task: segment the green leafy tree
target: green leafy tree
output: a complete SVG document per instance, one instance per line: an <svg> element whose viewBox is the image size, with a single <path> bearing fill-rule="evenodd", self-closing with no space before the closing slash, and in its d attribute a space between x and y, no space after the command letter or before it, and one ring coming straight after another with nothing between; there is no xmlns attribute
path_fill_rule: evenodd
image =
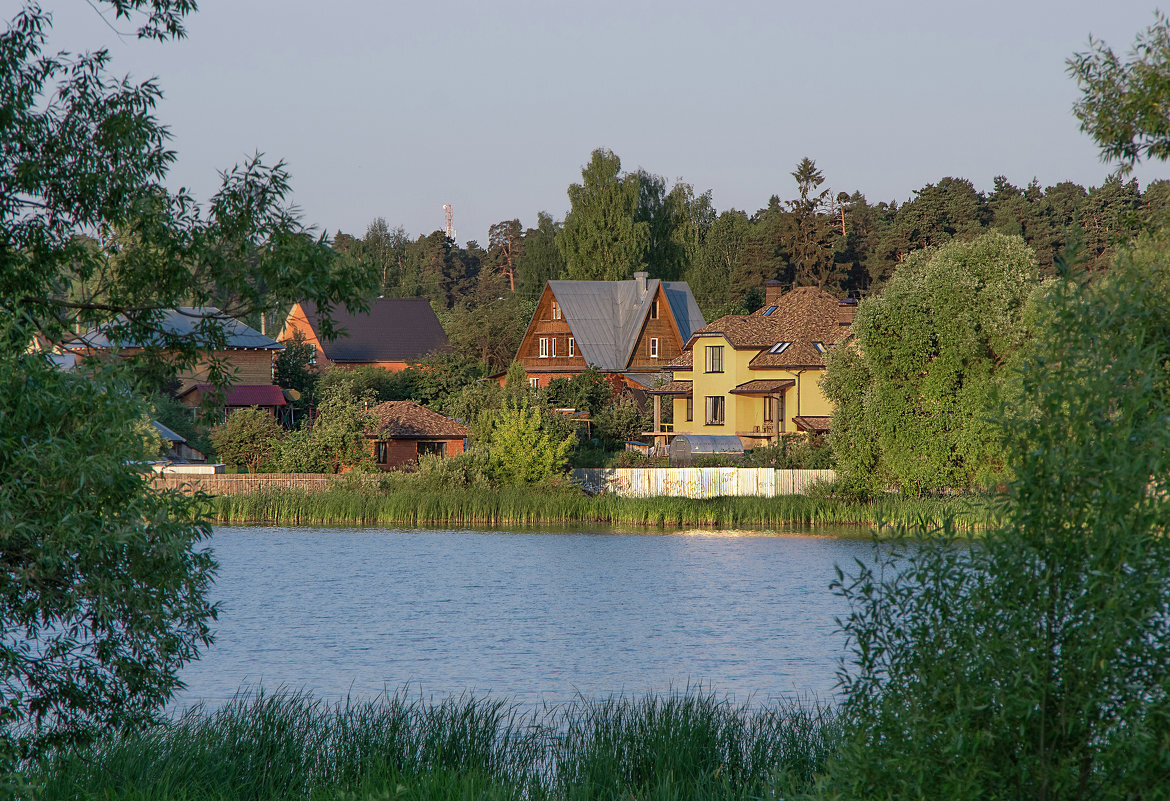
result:
<svg viewBox="0 0 1170 801"><path fill-rule="evenodd" d="M823 798L1068 799L1164 799L1170 797L1170 619L1166 615L1170 570L1169 516L1170 410L1170 249L1164 240L1125 254L1113 274L1088 282L1068 271L1044 293L1036 336L1029 340L1013 380L1020 382L1012 404L998 414L1011 475L1002 524L977 542L916 543L840 582L854 609L845 622L858 669L845 674L845 738L819 792Z"/></svg>
<svg viewBox="0 0 1170 801"><path fill-rule="evenodd" d="M590 163L582 169L582 183L570 185L568 192L571 208L555 241L565 261L565 277L572 280L624 280L632 278L634 272L645 268L650 239L649 223L638 218L641 183L636 176L622 176L620 159L613 152L603 149L593 151Z"/></svg>
<svg viewBox="0 0 1170 801"><path fill-rule="evenodd" d="M313 405L320 374L311 364L314 354L314 346L307 342L302 331L296 331L291 339L283 343L286 349L279 353L274 362L273 382L278 386L296 391L301 396L292 401L293 406L302 421L304 413Z"/></svg>
<svg viewBox="0 0 1170 801"><path fill-rule="evenodd" d="M711 225L685 275L687 281L701 309L709 320L714 319L710 312L724 306L733 300L737 294L764 282L762 276L750 275L745 278L742 273L747 257L751 224L746 213L735 210L728 210L717 216Z"/></svg>
<svg viewBox="0 0 1170 801"><path fill-rule="evenodd" d="M419 396L418 384L420 379L419 371L412 369L393 371L371 366L349 368L333 364L320 373L315 389L316 396L323 398L327 396L344 396L356 401L368 401L373 404L395 400L417 400Z"/></svg>
<svg viewBox="0 0 1170 801"><path fill-rule="evenodd" d="M612 404L616 398L615 386L597 369L591 366L568 379L554 379L539 394L540 399L548 406L554 408L569 408L595 415L602 409Z"/></svg>
<svg viewBox="0 0 1170 801"><path fill-rule="evenodd" d="M224 464L247 467L253 472L270 463L276 454L285 432L268 411L256 408L238 410L231 414L225 423L212 431L211 438L219 458Z"/></svg>
<svg viewBox="0 0 1170 801"><path fill-rule="evenodd" d="M897 485L909 493L968 487L993 481L1002 466L1001 448L991 422L995 393L1025 338L1025 307L1040 281L1033 254L1019 238L991 232L969 242L953 242L941 248L914 252L881 293L862 300L852 327L857 348L839 348L830 354L823 387L836 406L831 441L841 469L855 480Z"/></svg>
<svg viewBox="0 0 1170 801"><path fill-rule="evenodd" d="M519 290L531 299L537 297L547 281L562 279L565 269L565 260L555 241L561 227L547 212L539 212L537 226L526 230L523 237L521 253L517 260L516 268Z"/></svg>
<svg viewBox="0 0 1170 801"><path fill-rule="evenodd" d="M275 297L302 297L325 304L358 303L369 277L337 261L326 240L302 226L286 200L290 185L282 165L266 166L258 157L225 172L222 186L205 207L166 189L166 173L175 157L154 112L161 96L157 83L115 79L108 74L109 54L101 50L76 56L45 51L51 18L33 3L22 6L0 36L0 342L0 476L0 633L0 751L33 756L47 748L74 746L111 732L132 730L154 719L179 686L178 671L208 644L215 611L207 596L215 565L199 542L210 534L200 499L151 490L138 425L145 415L143 375L165 376L192 365L224 339L223 317L200 317L193 337L170 334L159 326L162 310L179 306L218 306L228 314L246 315L275 307ZM56 369L32 343L51 347L94 325L108 325L110 335L150 344L135 360L92 360L73 373ZM195 6L186 0L112 0L116 16L139 20L139 37L160 40L183 35L182 20ZM101 290L78 296L70 288L93 285L100 274ZM212 376L225 379L222 365L213 364Z"/></svg>
<svg viewBox="0 0 1170 801"><path fill-rule="evenodd" d="M621 448L623 442L638 439L642 432L650 430L652 422L650 415L638 406L632 398L623 395L617 397L610 403L603 406L593 415L594 423L593 430L594 436L611 449Z"/></svg>
<svg viewBox="0 0 1170 801"><path fill-rule="evenodd" d="M489 458L488 471L493 480L505 486L528 485L544 483L563 473L567 462L567 456L575 440L572 434L557 437L543 424L541 412L534 406L525 403L505 405L493 418L488 443Z"/></svg>
<svg viewBox="0 0 1170 801"><path fill-rule="evenodd" d="M322 390L317 416L312 424L292 433L281 441L272 464L283 472L336 473L351 469L370 470L375 468L372 448L367 435L376 429L377 420L369 411L375 400L371 392L358 393L357 382L339 382Z"/></svg>
<svg viewBox="0 0 1170 801"><path fill-rule="evenodd" d="M1068 70L1076 79L1082 95L1073 107L1082 131L1089 134L1099 145L1102 161L1118 163L1123 173L1128 173L1143 158L1170 159L1170 116L1166 112L1170 99L1170 82L1166 78L1170 63L1170 24L1165 15L1158 13L1153 25L1137 37L1127 60L1123 62L1103 41L1091 40L1089 50L1074 55L1068 62Z"/></svg>

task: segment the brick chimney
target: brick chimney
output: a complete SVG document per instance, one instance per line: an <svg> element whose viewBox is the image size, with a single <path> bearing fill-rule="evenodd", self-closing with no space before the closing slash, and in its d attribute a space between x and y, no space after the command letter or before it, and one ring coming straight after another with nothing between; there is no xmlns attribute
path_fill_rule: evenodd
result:
<svg viewBox="0 0 1170 801"><path fill-rule="evenodd" d="M838 302L838 306L837 321L839 326L844 327L850 326L855 316L857 309L858 301L854 299L846 299Z"/></svg>
<svg viewBox="0 0 1170 801"><path fill-rule="evenodd" d="M773 279L765 282L765 306L773 306L778 303L783 293L783 282Z"/></svg>

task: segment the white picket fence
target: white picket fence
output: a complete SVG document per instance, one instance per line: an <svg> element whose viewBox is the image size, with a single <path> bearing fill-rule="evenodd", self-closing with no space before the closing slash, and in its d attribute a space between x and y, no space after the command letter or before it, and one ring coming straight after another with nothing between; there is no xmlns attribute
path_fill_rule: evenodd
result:
<svg viewBox="0 0 1170 801"><path fill-rule="evenodd" d="M835 477L835 470L782 470L766 468L707 467L681 468L593 468L572 470L573 480L591 491L602 491L622 497L646 497L669 496L701 499L729 496L754 496L771 497L806 493L811 485L819 481L832 481Z"/></svg>

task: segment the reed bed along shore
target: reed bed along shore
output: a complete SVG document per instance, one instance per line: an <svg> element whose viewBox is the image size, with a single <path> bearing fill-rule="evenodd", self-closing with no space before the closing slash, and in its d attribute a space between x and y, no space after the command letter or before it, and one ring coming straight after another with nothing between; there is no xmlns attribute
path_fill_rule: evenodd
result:
<svg viewBox="0 0 1170 801"><path fill-rule="evenodd" d="M709 692L691 689L683 693L590 701L526 711L497 700L470 697L436 703L396 695L372 702L327 705L303 694L259 694L241 697L212 713L198 708L141 734L107 739L82 751L62 753L29 767L24 774L38 799L134 799L138 801L333 799L384 801L395 799L488 799L535 801L602 799L723 800L778 798L809 788L835 749L839 725L832 710L789 703L760 708L736 705Z"/></svg>
<svg viewBox="0 0 1170 801"><path fill-rule="evenodd" d="M525 489L466 489L441 491L360 489L341 487L314 493L293 489L268 490L250 494L214 497L210 501L212 518L219 523L268 523L286 525L412 526L417 525L467 526L511 526L597 524L664 529L685 528L769 528L791 526L904 526L938 529L948 518L961 528L984 528L991 520L990 504L982 498L927 498L881 497L867 502L793 495L772 498L741 497L698 500L670 497L638 499L609 496L591 497L573 488Z"/></svg>

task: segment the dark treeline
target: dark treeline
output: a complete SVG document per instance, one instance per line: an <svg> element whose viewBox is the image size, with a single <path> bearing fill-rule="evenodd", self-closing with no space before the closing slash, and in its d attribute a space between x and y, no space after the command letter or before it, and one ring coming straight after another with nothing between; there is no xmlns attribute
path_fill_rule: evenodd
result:
<svg viewBox="0 0 1170 801"><path fill-rule="evenodd" d="M757 308L764 281L774 278L792 286L818 285L843 295L862 296L880 288L910 252L993 230L1022 236L1035 253L1042 273L1051 274L1055 260L1069 242L1076 242L1090 269L1101 269L1111 261L1115 246L1170 215L1170 181L1154 181L1142 192L1137 181L1111 177L1096 188L1065 181L1044 188L1035 180L1022 188L998 176L991 192L980 192L968 179L947 177L918 189L906 202L870 202L861 191L832 193L812 159L803 158L796 167L787 201L774 194L765 207L751 213L735 209L716 212L709 191L700 193L683 181L673 184L644 170L623 173L617 155L599 148L582 171L582 182L568 187L571 208L564 222L539 212L535 226L526 228L518 218L492 224L486 247L472 240L460 248L440 231L415 238L377 218L361 237L338 232L333 246L379 271L384 296L429 296L458 351L498 368L506 365L514 353L543 284L549 279L628 279L639 269L658 279L688 281L707 319Z"/></svg>

